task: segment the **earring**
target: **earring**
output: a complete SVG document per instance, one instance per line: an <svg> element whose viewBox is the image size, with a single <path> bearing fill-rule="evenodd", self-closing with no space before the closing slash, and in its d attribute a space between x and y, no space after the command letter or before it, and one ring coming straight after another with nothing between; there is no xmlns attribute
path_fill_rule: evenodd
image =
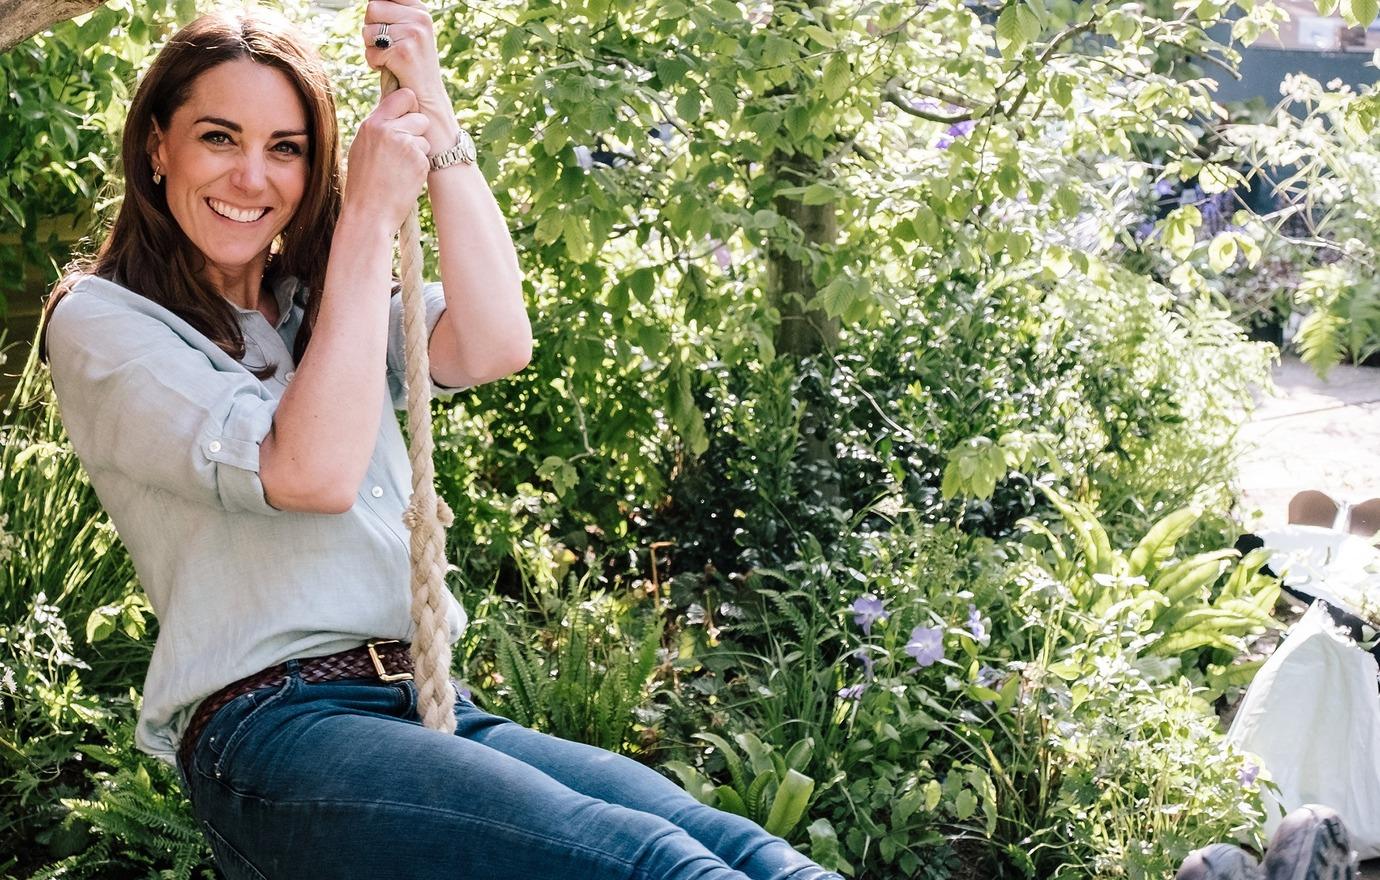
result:
<svg viewBox="0 0 1380 880"><path fill-rule="evenodd" d="M157 185L161 184L163 177L163 175L159 172L155 170L152 176L153 182Z"/></svg>

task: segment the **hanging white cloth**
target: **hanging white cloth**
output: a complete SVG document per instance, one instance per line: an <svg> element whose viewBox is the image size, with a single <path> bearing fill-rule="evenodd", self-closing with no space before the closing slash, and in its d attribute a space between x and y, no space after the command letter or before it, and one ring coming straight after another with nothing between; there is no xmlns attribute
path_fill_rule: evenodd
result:
<svg viewBox="0 0 1380 880"><path fill-rule="evenodd" d="M1380 857L1380 694L1377 690L1377 661L1334 623L1327 602L1363 619L1374 619L1380 596L1380 556L1368 542L1333 530L1293 525L1287 529L1260 535L1274 553L1269 564L1288 585L1318 598L1261 668L1246 693L1228 733L1228 741L1258 756L1279 790L1277 795L1266 790L1267 832L1272 835L1284 814L1307 803L1327 804L1339 812L1351 833L1353 845L1362 859Z"/></svg>

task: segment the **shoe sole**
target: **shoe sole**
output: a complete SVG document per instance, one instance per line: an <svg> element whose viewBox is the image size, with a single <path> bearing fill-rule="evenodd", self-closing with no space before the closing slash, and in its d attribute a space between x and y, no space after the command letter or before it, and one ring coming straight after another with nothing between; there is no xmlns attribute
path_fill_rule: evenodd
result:
<svg viewBox="0 0 1380 880"><path fill-rule="evenodd" d="M1356 872L1352 863L1349 836L1340 818L1335 812L1329 810L1317 820L1304 839L1298 841L1293 853L1285 853L1282 859L1269 857L1282 855L1272 848L1264 865L1269 880L1356 880Z"/></svg>

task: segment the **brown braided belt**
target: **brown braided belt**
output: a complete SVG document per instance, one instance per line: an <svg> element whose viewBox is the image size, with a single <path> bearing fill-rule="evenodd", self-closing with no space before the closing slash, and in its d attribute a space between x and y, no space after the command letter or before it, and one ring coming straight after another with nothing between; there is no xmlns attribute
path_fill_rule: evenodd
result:
<svg viewBox="0 0 1380 880"><path fill-rule="evenodd" d="M400 641L375 639L360 647L328 655L298 660L298 674L304 682L317 683L349 679L376 679L383 682L393 682L413 679L413 665L408 644ZM194 713L182 737L178 753L184 767L190 767L192 754L199 737L214 713L238 696L256 689L278 684L287 678L287 664L283 663L265 669L230 684L204 699Z"/></svg>

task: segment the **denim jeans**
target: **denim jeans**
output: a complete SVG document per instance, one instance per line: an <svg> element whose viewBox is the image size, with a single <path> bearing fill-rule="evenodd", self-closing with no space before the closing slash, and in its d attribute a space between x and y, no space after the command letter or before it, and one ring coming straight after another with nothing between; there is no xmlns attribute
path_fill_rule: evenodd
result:
<svg viewBox="0 0 1380 880"><path fill-rule="evenodd" d="M178 763L195 813L226 879L269 878L530 880L842 880L748 820L701 804L672 782L639 763L603 750L541 734L457 700L457 731L452 737L422 727L416 712L417 691L411 681L386 684L375 681L303 682L292 660L284 683L245 693L219 709L205 728L188 767Z"/></svg>

